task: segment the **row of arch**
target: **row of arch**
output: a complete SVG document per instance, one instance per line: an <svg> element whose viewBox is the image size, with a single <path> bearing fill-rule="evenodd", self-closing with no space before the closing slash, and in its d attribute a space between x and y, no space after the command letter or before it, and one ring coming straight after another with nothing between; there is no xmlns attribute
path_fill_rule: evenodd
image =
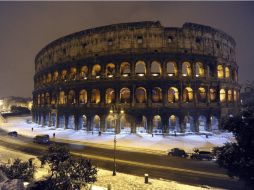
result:
<svg viewBox="0 0 254 190"><path fill-rule="evenodd" d="M102 102L102 94L99 89L92 89L89 94L85 88L76 93L73 89L67 92L61 90L57 96L52 96L49 92L37 95L34 101L34 105L42 105L69 104L74 104L78 103L80 104L84 104L88 103L89 98L91 103L96 104ZM228 102L238 102L239 93L236 89L227 89L221 88L220 90L216 90L216 88L209 88L209 90L204 87L198 87L196 95L197 95L196 100L203 103L210 102L219 102L223 103ZM195 98L195 93L191 87L187 87L182 90L182 92L176 87L169 87L167 90L167 103L175 103L180 102L186 103L193 102ZM121 89L117 95L115 89L111 88L106 89L104 95L106 104L110 104L118 102L125 103L129 103L133 102L131 90L126 87ZM137 103L147 103L149 95L146 88L142 87L135 88L134 101ZM164 102L162 89L159 87L154 87L150 92L152 97L150 98L153 103L160 103ZM119 101L117 98L118 95Z"/></svg>
<svg viewBox="0 0 254 190"><path fill-rule="evenodd" d="M187 133L194 132L201 132L214 131L219 130L219 121L216 116L212 116L208 118L204 115L199 115L195 121L193 116L189 115L185 115L182 122L177 115L172 115L167 118L167 122L164 124L160 115L154 115L149 126L148 118L144 115L135 120L135 129L133 130L132 116L125 114L121 115L119 119L119 126L117 126L117 122L116 118L112 115L105 116L104 121L99 115L95 115L89 118L85 115L79 116L77 126L75 126L75 115L70 115L66 116L61 114L58 118L58 123L57 120L56 114L52 114L51 118L47 115L38 115L35 117L35 121L40 124L48 125L51 121L51 125L60 128L80 130L99 132L99 131L113 133L111 132L124 133L132 133L130 132L139 133L153 133L158 134L178 132L180 133L183 132Z"/></svg>
<svg viewBox="0 0 254 190"><path fill-rule="evenodd" d="M118 71L114 63L107 63L104 73L101 64L95 64L90 68L86 65L82 66L79 70L75 67L71 67L68 72L66 68L60 71L54 71L53 73L49 72L48 74L42 76L35 80L36 86L39 86L45 84L62 80L62 81L73 80L85 80L89 78L93 78L98 79L104 76L107 78L112 78L117 75ZM177 65L177 63L173 61L166 62L165 72L164 72L166 76L178 76L180 75L184 77L193 77L191 76L200 77L210 76L210 67L206 66L201 62L197 62L192 64L187 61L183 62L181 65ZM119 70L120 76L124 77L128 77L133 74L141 77L147 75L149 70L152 76L157 77L163 75L163 69L161 64L159 61L155 61L151 62L149 69L146 62L140 60L135 63L134 71L132 74L131 69L132 70L130 62L121 62ZM212 76L217 76L218 79L232 79L237 81L237 70L232 69L228 66L223 66L222 64L218 64L215 72Z"/></svg>

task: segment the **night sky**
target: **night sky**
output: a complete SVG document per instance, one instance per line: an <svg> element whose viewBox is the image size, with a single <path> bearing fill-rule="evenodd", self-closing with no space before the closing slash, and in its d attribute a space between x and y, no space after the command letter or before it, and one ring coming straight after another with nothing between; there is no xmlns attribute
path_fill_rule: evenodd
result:
<svg viewBox="0 0 254 190"><path fill-rule="evenodd" d="M239 76L241 84L247 80L254 81L254 62L254 2L150 2L50 2L0 2L0 97L13 96L17 96L32 97L34 68L34 59L39 50L52 41L58 38L71 33L90 28L117 23L141 21L161 21L163 26L174 27L180 27L186 22L192 22L211 26L222 30L232 36L235 40L237 44L237 62L239 66Z"/></svg>

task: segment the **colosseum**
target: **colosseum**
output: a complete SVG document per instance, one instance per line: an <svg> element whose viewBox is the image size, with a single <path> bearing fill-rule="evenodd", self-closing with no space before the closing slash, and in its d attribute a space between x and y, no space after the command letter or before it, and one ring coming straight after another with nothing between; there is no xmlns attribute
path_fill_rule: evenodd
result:
<svg viewBox="0 0 254 190"><path fill-rule="evenodd" d="M116 24L89 29L68 35L51 42L38 53L35 59L35 67L32 120L42 126L53 126L57 128L83 130L88 132L113 133L148 133L157 134L194 133L213 132L221 129L221 122L224 117L237 113L239 109L239 99L238 68L235 55L235 42L233 38L222 31L211 27L192 23L186 23L181 27L163 27L160 22L146 21Z"/></svg>

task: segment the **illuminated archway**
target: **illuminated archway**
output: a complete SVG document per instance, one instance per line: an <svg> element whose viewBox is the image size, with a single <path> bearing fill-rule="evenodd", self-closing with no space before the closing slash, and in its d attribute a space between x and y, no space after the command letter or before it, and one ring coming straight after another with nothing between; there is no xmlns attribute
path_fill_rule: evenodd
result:
<svg viewBox="0 0 254 190"><path fill-rule="evenodd" d="M96 78L100 77L101 73L101 66L99 64L95 64L92 69L92 76L94 77L98 77Z"/></svg>
<svg viewBox="0 0 254 190"><path fill-rule="evenodd" d="M116 71L115 70L115 65L116 64L111 63L107 64L106 69L106 77L111 78L114 76Z"/></svg>
<svg viewBox="0 0 254 190"><path fill-rule="evenodd" d="M211 102L215 102L216 100L216 90L214 88L210 88L209 93L209 97Z"/></svg>
<svg viewBox="0 0 254 190"><path fill-rule="evenodd" d="M225 69L225 78L228 79L230 78L230 70L228 66L226 66Z"/></svg>
<svg viewBox="0 0 254 190"><path fill-rule="evenodd" d="M106 118L105 126L106 124L105 129L106 127L106 132L113 132L114 134L116 125L116 120L113 115L108 115Z"/></svg>
<svg viewBox="0 0 254 190"><path fill-rule="evenodd" d="M77 70L75 67L72 67L70 73L69 78L70 76L70 80L76 80Z"/></svg>
<svg viewBox="0 0 254 190"><path fill-rule="evenodd" d="M50 83L52 81L52 77L51 73L48 73L47 78L47 83Z"/></svg>
<svg viewBox="0 0 254 190"><path fill-rule="evenodd" d="M203 63L199 62L197 62L195 66L196 66L195 69L196 77L204 77L205 75L205 71Z"/></svg>
<svg viewBox="0 0 254 190"><path fill-rule="evenodd" d="M131 125L130 121L131 119L127 116L129 115L123 114L120 116L120 132L123 133L127 133L127 134L131 133Z"/></svg>
<svg viewBox="0 0 254 190"><path fill-rule="evenodd" d="M84 89L80 91L79 96L79 103L82 104L86 104L87 102L87 91Z"/></svg>
<svg viewBox="0 0 254 190"><path fill-rule="evenodd" d="M93 103L98 104L100 101L100 91L98 89L94 89L92 90L91 103Z"/></svg>
<svg viewBox="0 0 254 190"><path fill-rule="evenodd" d="M211 130L213 131L217 131L219 128L219 122L217 118L218 117L212 116L211 116L210 120L211 118Z"/></svg>
<svg viewBox="0 0 254 190"><path fill-rule="evenodd" d="M87 79L88 75L88 68L85 64L85 66L82 66L80 72L80 79L84 79L82 80Z"/></svg>
<svg viewBox="0 0 254 190"><path fill-rule="evenodd" d="M110 88L106 90L105 99L106 100L106 104L110 104L115 102L115 90L111 88Z"/></svg>
<svg viewBox="0 0 254 190"><path fill-rule="evenodd" d="M58 81L59 74L58 71L55 71L53 77L53 81Z"/></svg>
<svg viewBox="0 0 254 190"><path fill-rule="evenodd" d="M147 119L144 115L140 117L138 117L139 119L136 126L136 132L139 133L147 133L148 132Z"/></svg>
<svg viewBox="0 0 254 190"><path fill-rule="evenodd" d="M204 115L200 115L198 118L199 132L202 132L207 131L207 120L205 116Z"/></svg>
<svg viewBox="0 0 254 190"><path fill-rule="evenodd" d="M137 103L146 103L147 100L147 96L146 89L142 87L138 87L136 90L136 94L135 95Z"/></svg>
<svg viewBox="0 0 254 190"><path fill-rule="evenodd" d="M154 103L158 103L162 102L162 92L161 88L157 87L156 87L152 89L152 100Z"/></svg>
<svg viewBox="0 0 254 190"><path fill-rule="evenodd" d="M93 119L92 131L96 132L100 131L100 117L97 115L95 115Z"/></svg>
<svg viewBox="0 0 254 190"><path fill-rule="evenodd" d="M126 62L122 62L120 66L120 72L121 76L128 77L126 76L130 76L131 71L130 67L130 63Z"/></svg>
<svg viewBox="0 0 254 190"><path fill-rule="evenodd" d="M173 103L178 102L179 98L179 94L178 89L174 87L170 87L168 90L168 101L169 103Z"/></svg>
<svg viewBox="0 0 254 190"><path fill-rule="evenodd" d="M81 130L88 131L87 116L85 115L83 115L79 117L79 129Z"/></svg>
<svg viewBox="0 0 254 190"><path fill-rule="evenodd" d="M135 74L139 76L144 76L146 73L146 63L143 61L138 61L137 63L136 61L135 68Z"/></svg>
<svg viewBox="0 0 254 190"><path fill-rule="evenodd" d="M130 93L130 89L128 88L122 88L120 91L120 102L123 103L130 103L130 98L131 100Z"/></svg>
<svg viewBox="0 0 254 190"><path fill-rule="evenodd" d="M64 91L60 91L59 96L59 104L65 104L66 103L65 100L65 92Z"/></svg>
<svg viewBox="0 0 254 190"><path fill-rule="evenodd" d="M153 133L158 134L162 134L163 132L162 125L161 116L159 115L155 115L153 118L152 123L153 121Z"/></svg>
<svg viewBox="0 0 254 190"><path fill-rule="evenodd" d="M233 97L232 90L230 88L228 91L228 102L232 102L233 101Z"/></svg>
<svg viewBox="0 0 254 190"><path fill-rule="evenodd" d="M195 129L194 120L192 116L189 115L184 117L185 131L186 133L190 133L195 131Z"/></svg>
<svg viewBox="0 0 254 190"><path fill-rule="evenodd" d="M205 88L201 87L198 89L198 97L199 101L205 103L206 101L206 92Z"/></svg>
<svg viewBox="0 0 254 190"><path fill-rule="evenodd" d="M221 89L220 92L220 102L223 103L226 101L226 94L225 89Z"/></svg>
<svg viewBox="0 0 254 190"><path fill-rule="evenodd" d="M67 70L62 70L61 76L61 80L67 80Z"/></svg>
<svg viewBox="0 0 254 190"><path fill-rule="evenodd" d="M167 75L170 76L177 76L178 72L177 66L176 62L170 61L168 62L167 63Z"/></svg>
<svg viewBox="0 0 254 190"><path fill-rule="evenodd" d="M218 65L217 68L217 77L220 79L224 78L224 73L223 66L222 65Z"/></svg>
<svg viewBox="0 0 254 190"><path fill-rule="evenodd" d="M177 116L173 115L172 114L169 118L169 133L180 132L180 128L179 119Z"/></svg>
<svg viewBox="0 0 254 190"><path fill-rule="evenodd" d="M70 90L68 94L68 103L71 104L75 104L76 102L75 95L75 91L74 90Z"/></svg>
<svg viewBox="0 0 254 190"><path fill-rule="evenodd" d="M151 73L153 76L157 76L161 75L161 63L157 61L153 61L151 64Z"/></svg>
<svg viewBox="0 0 254 190"><path fill-rule="evenodd" d="M75 120L74 115L70 115L68 118L68 127L67 125L68 129L75 129Z"/></svg>
<svg viewBox="0 0 254 190"><path fill-rule="evenodd" d="M191 65L189 62L183 62L182 65L182 76L192 77L190 76L192 76L192 72Z"/></svg>
<svg viewBox="0 0 254 190"><path fill-rule="evenodd" d="M194 101L193 100L193 92L192 88L188 87L186 87L183 92L183 102L186 103Z"/></svg>

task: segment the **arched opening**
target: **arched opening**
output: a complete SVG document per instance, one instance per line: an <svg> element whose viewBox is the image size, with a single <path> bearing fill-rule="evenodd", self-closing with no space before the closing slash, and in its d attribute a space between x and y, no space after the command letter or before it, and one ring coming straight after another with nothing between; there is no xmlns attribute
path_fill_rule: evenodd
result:
<svg viewBox="0 0 254 190"><path fill-rule="evenodd" d="M162 92L161 88L157 87L156 87L152 89L152 101L155 103L161 103L162 101Z"/></svg>
<svg viewBox="0 0 254 190"><path fill-rule="evenodd" d="M238 91L234 90L234 102L237 102L237 92Z"/></svg>
<svg viewBox="0 0 254 190"><path fill-rule="evenodd" d="M114 133L115 132L116 122L116 121L113 115L108 115L106 118L106 124L105 122L106 126L106 132Z"/></svg>
<svg viewBox="0 0 254 190"><path fill-rule="evenodd" d="M75 122L74 115L70 115L68 118L68 129L75 129Z"/></svg>
<svg viewBox="0 0 254 190"><path fill-rule="evenodd" d="M88 76L88 68L85 64L85 66L82 66L80 72L80 79L82 80L86 80Z"/></svg>
<svg viewBox="0 0 254 190"><path fill-rule="evenodd" d="M50 105L50 94L47 92L45 96L46 104L46 105Z"/></svg>
<svg viewBox="0 0 254 190"><path fill-rule="evenodd" d="M144 76L146 73L146 63L143 61L138 61L137 63L136 61L135 68L135 75L142 76Z"/></svg>
<svg viewBox="0 0 254 190"><path fill-rule="evenodd" d="M138 118L136 129L136 132L139 133L147 133L148 132L147 119L145 116L140 116L142 117Z"/></svg>
<svg viewBox="0 0 254 190"><path fill-rule="evenodd" d="M189 115L184 117L185 131L187 133L191 133L195 131L195 129L194 120L192 116Z"/></svg>
<svg viewBox="0 0 254 190"><path fill-rule="evenodd" d="M189 62L183 62L182 67L182 76L183 76L186 77L184 76L191 77L192 76L192 72L191 65Z"/></svg>
<svg viewBox="0 0 254 190"><path fill-rule="evenodd" d="M87 91L84 89L80 91L79 96L79 103L82 104L86 104L87 102Z"/></svg>
<svg viewBox="0 0 254 190"><path fill-rule="evenodd" d="M115 68L115 64L111 63L109 63L108 65L107 63L106 70L106 77L111 78L114 76L115 76L116 71Z"/></svg>
<svg viewBox="0 0 254 190"><path fill-rule="evenodd" d="M70 77L69 75L70 79L71 80L76 80L77 73L77 69L74 67L71 68Z"/></svg>
<svg viewBox="0 0 254 190"><path fill-rule="evenodd" d="M115 90L111 88L110 88L106 90L105 98L106 102L106 104L116 103L115 102Z"/></svg>
<svg viewBox="0 0 254 190"><path fill-rule="evenodd" d="M192 88L188 87L186 87L183 92L183 103L188 103L193 101L193 92Z"/></svg>
<svg viewBox="0 0 254 190"><path fill-rule="evenodd" d="M62 70L61 76L61 80L66 81L67 79L67 70Z"/></svg>
<svg viewBox="0 0 254 190"><path fill-rule="evenodd" d="M100 91L98 89L94 89L92 90L91 103L98 104L100 101Z"/></svg>
<svg viewBox="0 0 254 190"><path fill-rule="evenodd" d="M87 123L87 119L86 115L83 115L79 117L79 129L77 130L82 130L87 131L88 129Z"/></svg>
<svg viewBox="0 0 254 190"><path fill-rule="evenodd" d="M206 101L206 92L205 88L201 87L198 89L198 98L199 102L205 103Z"/></svg>
<svg viewBox="0 0 254 190"><path fill-rule="evenodd" d="M56 113L52 113L51 116L51 125L55 127L56 127Z"/></svg>
<svg viewBox="0 0 254 190"><path fill-rule="evenodd" d="M226 99L226 94L225 89L221 89L220 92L220 101L221 103L225 103Z"/></svg>
<svg viewBox="0 0 254 190"><path fill-rule="evenodd" d="M123 133L127 133L127 134L131 133L131 122L130 124L131 118L129 118L126 114L122 114L120 117L120 132Z"/></svg>
<svg viewBox="0 0 254 190"><path fill-rule="evenodd" d="M216 102L216 90L214 88L210 88L209 92L211 93L209 93L210 97L210 101L212 102Z"/></svg>
<svg viewBox="0 0 254 190"><path fill-rule="evenodd" d="M50 83L52 79L52 77L51 73L48 73L47 78L47 83Z"/></svg>
<svg viewBox="0 0 254 190"><path fill-rule="evenodd" d="M56 81L54 82L58 81L59 74L58 71L55 71L53 77L53 81Z"/></svg>
<svg viewBox="0 0 254 190"><path fill-rule="evenodd" d="M179 118L177 116L173 115L172 114L169 118L169 133L180 132L181 132L180 129Z"/></svg>
<svg viewBox="0 0 254 190"><path fill-rule="evenodd" d="M120 72L121 76L126 77L130 76L131 71L130 67L130 63L126 62L122 62L120 66Z"/></svg>
<svg viewBox="0 0 254 190"><path fill-rule="evenodd" d="M228 102L232 102L233 101L233 97L232 94L233 96L232 91L230 88L228 91Z"/></svg>
<svg viewBox="0 0 254 190"><path fill-rule="evenodd" d="M68 94L68 103L71 104L75 104L76 102L75 95L75 91L74 90L70 90Z"/></svg>
<svg viewBox="0 0 254 190"><path fill-rule="evenodd" d="M161 63L157 61L153 61L151 64L151 72L152 76L157 76L161 75Z"/></svg>
<svg viewBox="0 0 254 190"><path fill-rule="evenodd" d="M99 64L95 64L92 69L92 76L96 78L100 78L101 74L101 66Z"/></svg>
<svg viewBox="0 0 254 190"><path fill-rule="evenodd" d="M213 131L217 131L219 128L219 123L217 117L213 116L211 116L210 120L211 118L211 130Z"/></svg>
<svg viewBox="0 0 254 190"><path fill-rule="evenodd" d="M152 123L153 121L153 133L158 134L162 134L163 133L162 126L162 121L160 116L159 115L155 115L153 118Z"/></svg>
<svg viewBox="0 0 254 190"><path fill-rule="evenodd" d="M204 77L205 75L205 71L203 63L199 62L197 62L196 65L195 69L196 77Z"/></svg>
<svg viewBox="0 0 254 190"><path fill-rule="evenodd" d="M225 69L225 78L228 79L230 78L230 70L228 66L226 66Z"/></svg>
<svg viewBox="0 0 254 190"><path fill-rule="evenodd" d="M179 98L179 94L178 89L174 87L170 87L168 90L168 102L170 103L174 103L178 102Z"/></svg>
<svg viewBox="0 0 254 190"><path fill-rule="evenodd" d="M218 65L217 68L217 77L220 79L224 78L224 74L223 67L222 65Z"/></svg>
<svg viewBox="0 0 254 190"><path fill-rule="evenodd" d="M130 89L128 88L122 88L120 91L120 102L123 103L130 103L131 102L130 99L131 99L130 96Z"/></svg>
<svg viewBox="0 0 254 190"><path fill-rule="evenodd" d="M99 132L100 130L100 117L97 115L95 115L93 120L93 124L92 127L93 125L92 131L95 132Z"/></svg>
<svg viewBox="0 0 254 190"><path fill-rule="evenodd" d="M177 66L176 62L170 61L168 62L167 63L167 75L170 76L177 76L178 72Z"/></svg>
<svg viewBox="0 0 254 190"><path fill-rule="evenodd" d="M204 115L200 115L198 119L199 131L199 132L203 132L207 131L207 120L205 116Z"/></svg>
<svg viewBox="0 0 254 190"><path fill-rule="evenodd" d="M66 103L65 98L65 92L64 91L60 91L59 96L59 104L65 104Z"/></svg>
<svg viewBox="0 0 254 190"><path fill-rule="evenodd" d="M39 105L41 105L41 97L42 96L38 95L38 100L37 98L38 104Z"/></svg>
<svg viewBox="0 0 254 190"><path fill-rule="evenodd" d="M138 87L136 90L136 94L135 95L137 104L138 103L146 103L147 99L146 89L142 87Z"/></svg>
<svg viewBox="0 0 254 190"><path fill-rule="evenodd" d="M57 95L56 94L52 94L51 101L51 105L54 105L52 106L56 105Z"/></svg>
<svg viewBox="0 0 254 190"><path fill-rule="evenodd" d="M60 115L59 118L59 126L57 127L61 128L65 128L65 116L64 115Z"/></svg>

